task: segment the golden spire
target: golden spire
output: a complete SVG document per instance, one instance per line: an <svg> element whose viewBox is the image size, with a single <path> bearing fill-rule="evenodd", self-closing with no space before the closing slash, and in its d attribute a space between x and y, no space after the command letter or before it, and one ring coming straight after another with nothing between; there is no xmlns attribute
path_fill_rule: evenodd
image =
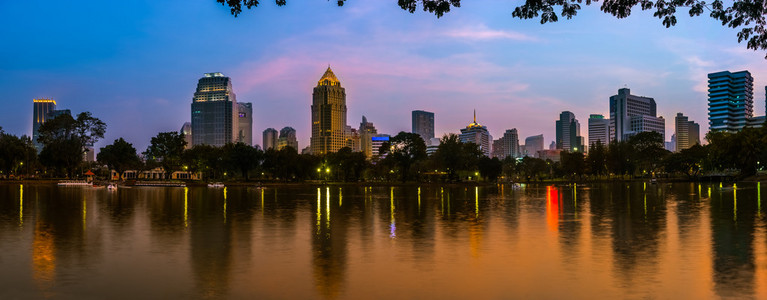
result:
<svg viewBox="0 0 767 300"><path fill-rule="evenodd" d="M474 109L474 119L473 123L476 123L476 109Z"/></svg>
<svg viewBox="0 0 767 300"><path fill-rule="evenodd" d="M326 71L318 82L318 86L327 85L340 85L340 82L335 75L330 67L330 65L328 65L328 67ZM326 83L325 82L326 80L330 82Z"/></svg>

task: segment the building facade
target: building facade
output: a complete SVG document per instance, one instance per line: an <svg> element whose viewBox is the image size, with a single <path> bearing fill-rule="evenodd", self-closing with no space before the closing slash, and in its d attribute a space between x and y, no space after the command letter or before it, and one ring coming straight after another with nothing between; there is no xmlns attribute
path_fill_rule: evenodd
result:
<svg viewBox="0 0 767 300"><path fill-rule="evenodd" d="M674 151L680 151L691 147L696 144L700 144L699 131L699 125L693 121L689 121L687 116L685 116L681 113L677 113L675 120L675 132L674 136L675 144Z"/></svg>
<svg viewBox="0 0 767 300"><path fill-rule="evenodd" d="M603 115L599 114L591 114L588 121L588 129L589 141L588 146L592 147L598 142L605 146L609 144L614 130L611 125L611 121L609 119L605 119Z"/></svg>
<svg viewBox="0 0 767 300"><path fill-rule="evenodd" d="M526 138L524 147L525 151L524 155L534 157L538 157L538 151L544 150L544 140L543 133L539 135L531 136Z"/></svg>
<svg viewBox="0 0 767 300"><path fill-rule="evenodd" d="M728 71L722 71L708 74L708 113L710 130L715 131L722 131L735 132L740 130L745 127L748 119L753 117L753 79L749 71L741 71L732 73Z"/></svg>
<svg viewBox="0 0 767 300"><path fill-rule="evenodd" d="M517 158L522 156L520 152L519 139L518 132L516 128L505 130L504 135L500 139L493 141L492 157L496 157L500 159L505 159L506 157Z"/></svg>
<svg viewBox="0 0 767 300"><path fill-rule="evenodd" d="M270 149L274 149L277 147L278 143L278 132L276 129L272 128L268 128L263 131L262 136L262 142L263 150L265 151Z"/></svg>
<svg viewBox="0 0 767 300"><path fill-rule="evenodd" d="M297 151L299 151L296 133L296 130L291 127L285 127L280 130L277 145L278 151L286 147L291 147Z"/></svg>
<svg viewBox="0 0 767 300"><path fill-rule="evenodd" d="M466 143L472 143L477 144L484 155L490 157L491 155L491 145L492 137L489 133L486 126L481 125L476 122L476 111L474 117L474 121L465 127L467 128L462 128L459 137L461 142Z"/></svg>
<svg viewBox="0 0 767 300"><path fill-rule="evenodd" d="M580 125L574 114L568 111L563 111L560 115L559 120L555 121L556 131L556 149L577 152L575 151L585 152L584 139L580 134Z"/></svg>
<svg viewBox="0 0 767 300"><path fill-rule="evenodd" d="M182 126L180 132L184 135L184 139L186 143L185 148L186 149L191 149L192 147L192 129L191 122L185 122Z"/></svg>
<svg viewBox="0 0 767 300"><path fill-rule="evenodd" d="M419 134L426 144L428 146L430 143L431 139L435 137L434 128L434 113L421 110L412 111L412 133Z"/></svg>
<svg viewBox="0 0 767 300"><path fill-rule="evenodd" d="M665 120L661 117L657 117L657 107L654 98L632 95L629 88L620 88L617 95L614 95L609 98L610 116L610 122L614 129L614 134L610 141L623 141L636 134L642 132L654 131L660 133L665 141Z"/></svg>
<svg viewBox="0 0 767 300"><path fill-rule="evenodd" d="M337 151L346 145L345 129L347 125L346 120L346 115L347 111L345 90L338 79L329 66L326 71L320 79L313 91L313 98L311 107L312 127L312 134L310 140L310 145L312 154L321 155Z"/></svg>
<svg viewBox="0 0 767 300"><path fill-rule="evenodd" d="M232 83L229 77L225 77L222 73L206 73L203 77L199 79L196 91L193 98L191 122L192 126L192 141L193 145L198 145L205 144L218 147L223 146L228 143L232 143L238 141L239 125L238 114L239 110L237 105L236 96L232 89Z"/></svg>
<svg viewBox="0 0 767 300"><path fill-rule="evenodd" d="M32 135L33 141L38 153L42 150L43 145L38 142L39 132L39 128L44 122L50 118L50 113L56 110L56 101L51 99L33 99L33 116L32 120L33 124L33 130Z"/></svg>
<svg viewBox="0 0 767 300"><path fill-rule="evenodd" d="M358 132L360 137L360 151L363 152L367 159L372 159L373 155L372 137L377 135L377 130L373 123L368 121L366 117L362 115L362 121L359 128Z"/></svg>
<svg viewBox="0 0 767 300"><path fill-rule="evenodd" d="M237 103L238 111L238 134L237 141L245 144L249 146L253 146L252 139L252 126L253 122L252 115L252 103Z"/></svg>

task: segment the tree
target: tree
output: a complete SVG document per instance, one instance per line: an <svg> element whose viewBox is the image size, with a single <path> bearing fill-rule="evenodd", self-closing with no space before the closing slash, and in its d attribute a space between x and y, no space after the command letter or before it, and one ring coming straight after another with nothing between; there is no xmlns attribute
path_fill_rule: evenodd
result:
<svg viewBox="0 0 767 300"><path fill-rule="evenodd" d="M241 175L247 182L248 178L248 172L258 167L260 164L263 157L263 152L256 148L247 145L243 143L228 143L222 148L223 161L227 170L240 172Z"/></svg>
<svg viewBox="0 0 767 300"><path fill-rule="evenodd" d="M165 177L168 178L172 172L179 169L181 163L181 159L186 143L183 134L176 132L160 132L157 136L153 137L150 144L144 154L147 161L158 163L165 172Z"/></svg>
<svg viewBox="0 0 767 300"><path fill-rule="evenodd" d="M422 138L416 133L401 132L387 142L382 146L380 151L384 151L379 153L384 154L389 153L384 160L392 161L394 165L398 167L400 173L401 181L404 182L409 178L411 167L413 165L417 162L423 160L427 157L426 152L426 145Z"/></svg>
<svg viewBox="0 0 767 300"><path fill-rule="evenodd" d="M451 133L443 136L439 145L436 151L431 157L434 162L433 164L447 173L447 179L451 181L458 179L458 172L463 171L471 171L476 170L477 164L480 158L483 154L478 145L471 143L462 143L457 135Z"/></svg>
<svg viewBox="0 0 767 300"><path fill-rule="evenodd" d="M664 148L663 139L660 133L651 131L647 132L641 132L629 138L628 143L633 150L631 153L636 166L638 166L643 172L645 171L651 173L657 170L663 158L670 153L669 151Z"/></svg>
<svg viewBox="0 0 767 300"><path fill-rule="evenodd" d="M10 174L14 173L18 174L23 172L31 165L36 162L37 156L36 150L30 138L26 136L19 137L2 132L0 127L0 173Z"/></svg>
<svg viewBox="0 0 767 300"><path fill-rule="evenodd" d="M202 176L201 180L206 180L216 177L215 170L221 170L222 159L221 150L220 148L204 144L196 145L189 149L183 151L181 159L184 168L192 172L199 172Z"/></svg>
<svg viewBox="0 0 767 300"><path fill-rule="evenodd" d="M123 171L139 166L141 163L136 150L130 143L126 142L123 138L116 139L113 144L101 148L99 154L97 155L97 159L100 163L105 164L111 169L117 171L118 178L122 178Z"/></svg>
<svg viewBox="0 0 767 300"><path fill-rule="evenodd" d="M480 175L488 181L495 182L503 170L503 162L498 159L497 157L492 159L486 156L482 156L478 162L478 168Z"/></svg>
<svg viewBox="0 0 767 300"><path fill-rule="evenodd" d="M597 140L597 142L593 144L590 150L586 159L586 164L591 174L599 176L607 174L607 148L602 144L600 140Z"/></svg>
<svg viewBox="0 0 767 300"><path fill-rule="evenodd" d="M578 176L583 174L585 170L586 165L584 156L583 152L571 152L563 151L560 156L561 158L561 165L563 173L567 176Z"/></svg>
<svg viewBox="0 0 767 300"><path fill-rule="evenodd" d="M90 112L81 112L76 119L67 114L63 114L42 124L38 131L38 140L43 146L40 157L42 163L47 166L66 170L66 174L71 177L75 168L82 162L82 156L86 146L91 146L104 136L106 128L106 124L97 118L93 117Z"/></svg>
<svg viewBox="0 0 767 300"><path fill-rule="evenodd" d="M684 149L679 152L670 154L665 160L664 163L667 171L672 172L681 172L688 176L688 179L692 179L700 175L702 170L701 165L702 161L706 158L708 151L708 147L701 146L700 144L696 144L689 148Z"/></svg>
<svg viewBox="0 0 767 300"><path fill-rule="evenodd" d="M688 8L689 17L696 17L708 11L710 17L720 22L725 26L740 30L737 34L738 42L747 41L747 48L755 50L767 50L767 22L764 18L767 14L767 6L763 0L738 0L727 2L720 0L714 0L708 4L705 0L604 0L600 8L605 13L610 14L619 19L628 17L636 6L642 10L654 10L653 16L662 20L662 25L668 28L677 24L677 9ZM558 21L560 16L570 19L576 15L584 2L587 6L599 1L595 0L525 0L525 3L515 8L512 13L512 17L523 19L539 19L541 24ZM419 2L423 11L435 14L438 19L453 8L459 8L462 0L397 0L397 4L404 10L413 13L417 9ZM217 2L229 7L232 15L236 17L242 12L243 6L249 9L260 5L260 0L216 0ZM278 6L286 5L287 0L274 0ZM343 6L346 0L336 0L337 6ZM559 16L555 10L560 10Z"/></svg>

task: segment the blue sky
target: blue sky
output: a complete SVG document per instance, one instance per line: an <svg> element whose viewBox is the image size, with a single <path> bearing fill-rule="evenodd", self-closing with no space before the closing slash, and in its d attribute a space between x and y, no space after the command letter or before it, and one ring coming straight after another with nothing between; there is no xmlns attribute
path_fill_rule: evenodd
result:
<svg viewBox="0 0 767 300"><path fill-rule="evenodd" d="M288 0L288 6L278 7L270 1L235 18L215 0L49 1L0 1L0 42L0 127L13 134L31 134L32 98L54 98L60 107L79 112L88 110L108 124L105 139L97 144L99 148L122 136L142 152L157 132L178 130L190 117L190 104L197 81L205 72L221 72L232 78L238 101L254 103L254 143L260 144L263 129L290 126L297 130L301 149L309 140L311 91L329 63L347 91L348 124L357 128L363 114L384 134L410 130L410 111L418 109L436 112L436 134L455 132L472 121L472 110L476 109L479 123L486 125L496 139L507 129L518 128L521 138L544 133L547 146L554 137L554 123L562 110L572 111L581 122L582 135L587 135L587 118L590 113L608 114L608 98L626 85L634 94L656 98L658 113L666 119L667 140L673 132L673 117L680 111L702 125L700 130L707 130L706 103L706 73L724 70L750 70L755 79L755 115L765 115L766 53L750 51L737 42L736 32L707 17L689 18L682 10L677 26L667 29L649 12L635 11L631 17L621 20L600 12L598 6L587 6L573 19L542 25L536 20L521 20L510 17L516 1L467 1L440 19L418 10L414 15L400 9L394 0L363 1L351 0L342 8L329 1Z"/></svg>

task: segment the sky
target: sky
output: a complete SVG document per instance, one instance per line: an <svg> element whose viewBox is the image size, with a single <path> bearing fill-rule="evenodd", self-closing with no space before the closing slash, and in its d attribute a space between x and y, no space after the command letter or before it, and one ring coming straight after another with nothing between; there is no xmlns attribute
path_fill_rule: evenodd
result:
<svg viewBox="0 0 767 300"><path fill-rule="evenodd" d="M25 1L0 1L0 91L0 127L11 135L32 134L32 98L51 98L74 113L89 111L108 125L104 139L96 144L97 149L123 137L142 153L158 132L177 131L189 120L192 98L198 79L208 72L221 72L230 77L239 102L253 102L253 143L260 144L264 128L295 127L301 149L309 144L311 92L329 64L347 92L347 124L357 129L363 115L382 133L394 134L411 129L411 110L426 110L435 113L435 134L456 133L472 121L474 111L496 140L508 129L518 128L521 145L526 137L543 133L546 147L555 138L555 122L562 111L572 111L581 124L581 134L587 138L589 114L609 115L608 98L627 86L633 94L655 98L659 115L666 119L666 141L674 134L674 115L680 111L701 125L701 134L708 130L706 84L708 72L749 70L754 78L754 115L765 115L766 53L753 51L738 43L735 31L706 16L691 18L681 9L676 27L666 29L650 12L634 11L629 18L619 20L600 11L598 6L584 6L575 18L547 24L510 17L517 1L466 1L441 18L419 10L412 14L400 9L394 0L349 1L341 8L332 1L289 0L282 8L267 0L236 18L214 0L49 1L29 0Z"/></svg>

